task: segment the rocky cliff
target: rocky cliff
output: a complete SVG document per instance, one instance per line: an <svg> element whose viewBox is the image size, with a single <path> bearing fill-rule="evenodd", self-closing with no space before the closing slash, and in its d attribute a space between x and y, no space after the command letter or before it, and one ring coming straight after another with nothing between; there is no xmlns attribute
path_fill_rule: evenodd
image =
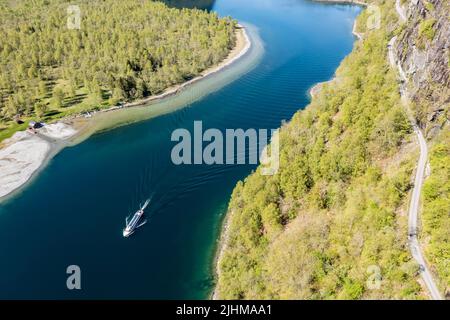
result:
<svg viewBox="0 0 450 320"><path fill-rule="evenodd" d="M311 104L297 114L280 130L280 170L275 176L262 176L258 170L236 186L230 202L222 249L218 263L218 280L215 297L226 299L423 299L428 297L427 290L419 278L421 268L411 255L408 239L408 209L413 176L417 162L416 136L412 128L399 92L405 93L404 86L399 86L397 70L390 65L398 61L401 67L401 78L406 79L407 93L413 102L415 115L428 134L430 169L422 194L420 245L443 294L449 291L449 227L450 149L447 113L449 102L449 0L370 0L366 3L375 7L358 17L358 25L364 28L377 11L381 13L379 27L365 30L363 39L355 44L354 49L337 70L335 79L314 92ZM372 282L374 274L378 274L380 283ZM340 0L325 2L346 2Z"/></svg>
<svg viewBox="0 0 450 320"><path fill-rule="evenodd" d="M402 0L396 10L402 11L408 20L404 24L397 43L396 52L400 62L409 80L409 90L416 118L426 131L428 137L431 138L437 135L448 121L448 109L450 102L450 0Z"/></svg>

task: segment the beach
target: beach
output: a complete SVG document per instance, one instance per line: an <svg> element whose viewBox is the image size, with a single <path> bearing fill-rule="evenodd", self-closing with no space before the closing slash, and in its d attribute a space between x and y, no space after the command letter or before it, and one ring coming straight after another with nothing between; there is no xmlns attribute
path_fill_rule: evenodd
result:
<svg viewBox="0 0 450 320"><path fill-rule="evenodd" d="M4 141L0 150L0 198L9 194L27 182L46 160L53 150L64 141L74 136L78 132L71 127L61 122L57 123L51 124L44 127L37 133L26 131L17 132L14 136Z"/></svg>
<svg viewBox="0 0 450 320"><path fill-rule="evenodd" d="M185 88L222 70L244 56L251 46L251 42L244 27L239 24L236 30L236 44L225 59L220 63L205 70L198 76L184 83L166 89L163 93L140 100L98 111L94 116L88 118L84 115L76 115L45 126L39 129L34 133L30 131L21 131L16 133L10 138L0 143L0 200L2 200L27 183L47 161L65 147L76 143L94 132L93 126L96 119L96 115L108 113L108 116L118 110L136 107L143 107L152 102L156 102L175 95Z"/></svg>

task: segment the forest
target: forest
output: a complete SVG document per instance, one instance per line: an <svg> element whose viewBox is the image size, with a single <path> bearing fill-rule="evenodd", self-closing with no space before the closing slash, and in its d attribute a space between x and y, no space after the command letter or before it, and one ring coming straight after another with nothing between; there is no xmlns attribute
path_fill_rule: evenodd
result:
<svg viewBox="0 0 450 320"><path fill-rule="evenodd" d="M290 122L280 129L280 172L273 176L262 176L258 170L236 186L230 201L226 241L218 265L217 296L224 299L424 299L425 295L417 279L419 266L411 257L407 241L407 210L413 172L418 154L411 126L401 103L396 74L387 62L387 43L397 32L394 2L379 0L383 19L380 29L366 30L363 41L356 43L353 51L343 62L337 71L335 81L326 85L305 110L298 112ZM440 197L449 184L441 184L439 177L436 185L428 184L426 193L427 201L433 201L433 207L426 210L436 210L439 215L426 214L426 229L435 240L448 238L448 230L443 227L437 232L427 225L441 223L448 217L448 205ZM445 146L436 146L434 161L439 163L439 170L445 171ZM438 256L444 253L437 250L441 243L430 249ZM357 24L364 25L363 15Z"/></svg>
<svg viewBox="0 0 450 320"><path fill-rule="evenodd" d="M170 8L160 2L144 0L129 0L125 1L111 0L79 0L75 9L70 1L60 0L18 0L12 1L0 0L0 141L26 125L21 122L31 118L46 121L139 99L162 92L169 87L195 77L208 68L223 60L234 46L236 22L230 18L219 18L217 14L195 9L182 9Z"/></svg>
<svg viewBox="0 0 450 320"><path fill-rule="evenodd" d="M450 243L449 239L450 225L450 220L449 215L450 209L450 147L449 143L450 139L450 133L447 129L438 139L436 143L430 150L430 166L432 171L430 176L424 184L423 195L423 234L421 240L428 243L425 254L431 263L435 266L438 277L438 284L444 292L450 284Z"/></svg>

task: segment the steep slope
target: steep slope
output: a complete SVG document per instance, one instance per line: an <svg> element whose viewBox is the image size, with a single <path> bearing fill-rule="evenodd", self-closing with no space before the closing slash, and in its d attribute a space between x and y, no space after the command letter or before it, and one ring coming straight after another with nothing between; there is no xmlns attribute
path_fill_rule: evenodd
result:
<svg viewBox="0 0 450 320"><path fill-rule="evenodd" d="M394 47L396 57L399 62L399 68L405 81L404 92L416 119L428 139L428 143L431 147L429 155L429 178L425 183L422 198L422 217L423 224L419 225L420 242L424 249L425 257L434 274L442 292L448 293L450 288L450 220L449 216L450 208L449 192L450 188L450 152L448 145L450 140L448 126L448 110L450 103L450 2L441 0L425 1L398 1L397 11L406 17L407 21L402 30Z"/></svg>
<svg viewBox="0 0 450 320"><path fill-rule="evenodd" d="M436 139L430 151L430 165L431 173L424 185L423 192L422 216L423 224L420 240L424 248L425 256L432 268L439 287L448 297L450 290L450 236L449 232L450 228L450 220L449 216L450 208L450 132L447 127Z"/></svg>
<svg viewBox="0 0 450 320"><path fill-rule="evenodd" d="M280 173L271 177L261 176L258 171L236 187L232 197L224 246L218 264L217 296L221 298L274 298L278 299L307 298L327 299L332 298L352 299L371 298L423 298L427 295L418 282L418 265L412 258L407 245L407 212L413 172L418 153L412 128L400 99L395 71L389 67L387 48L389 40L396 35L404 42L404 34L416 25L409 22L400 27L393 1L369 1L379 6L382 19L380 29L365 30L364 41L357 44L354 50L337 71L337 79L325 86L305 110L300 112L281 131L281 158ZM438 203L438 247L448 239L448 203ZM437 177L439 188L437 194L448 196L448 183ZM448 85L444 84L435 95L441 99ZM358 26L365 26L366 13L359 18ZM447 170L440 160L439 172ZM445 258L448 250L436 252ZM416 15L412 12L410 21L415 21ZM441 146L439 154L447 157ZM445 261L439 268L445 270ZM440 126L444 133L448 127Z"/></svg>
<svg viewBox="0 0 450 320"><path fill-rule="evenodd" d="M395 50L406 76L409 80L409 90L416 117L427 132L427 137L433 137L438 134L440 130L447 120L450 100L450 2L442 0L414 0L410 1L404 1L398 10L403 11L408 20L400 33Z"/></svg>

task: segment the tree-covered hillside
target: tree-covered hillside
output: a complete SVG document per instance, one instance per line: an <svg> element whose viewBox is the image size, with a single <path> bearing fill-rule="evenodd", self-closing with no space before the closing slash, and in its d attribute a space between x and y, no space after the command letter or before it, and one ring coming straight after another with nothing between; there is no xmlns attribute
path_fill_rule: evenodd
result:
<svg viewBox="0 0 450 320"><path fill-rule="evenodd" d="M414 169L418 154L415 138L400 99L396 72L389 65L387 48L390 38L403 31L398 23L393 0L372 0L381 8L381 29L365 30L364 40L359 42L337 71L337 79L323 88L306 109L297 113L289 124L282 127L280 135L280 172L273 176L262 176L258 170L235 188L229 207L228 226L224 246L218 265L217 297L227 299L320 299L425 298L424 292L417 280L418 266L412 258L407 243L407 210ZM430 255L438 260L439 269L448 280L448 266L444 262L448 251L444 245L448 238L448 164L448 150L443 143L436 146L432 154L432 162L438 176L428 182L425 189L426 205L433 204L425 210L425 230L431 237ZM357 24L364 25L368 14L363 14Z"/></svg>
<svg viewBox="0 0 450 320"><path fill-rule="evenodd" d="M424 185L423 194L422 216L423 224L423 233L420 240L425 244L425 254L437 275L438 283L443 292L449 290L450 286L450 183L450 132L447 128L438 137L436 142L430 150L430 165L431 173Z"/></svg>
<svg viewBox="0 0 450 320"><path fill-rule="evenodd" d="M141 98L158 93L171 86L196 76L202 71L224 59L235 44L235 22L229 19L220 19L216 14L198 10L168 8L162 3L145 0L120 1L116 0L81 0L74 3L63 0L50 0L16 1L0 0L0 138L10 135L17 127L13 120L16 116L25 117L36 116L45 120L49 117L59 117L67 114ZM68 9L73 3L80 7L81 19L80 29L72 27L78 10Z"/></svg>

